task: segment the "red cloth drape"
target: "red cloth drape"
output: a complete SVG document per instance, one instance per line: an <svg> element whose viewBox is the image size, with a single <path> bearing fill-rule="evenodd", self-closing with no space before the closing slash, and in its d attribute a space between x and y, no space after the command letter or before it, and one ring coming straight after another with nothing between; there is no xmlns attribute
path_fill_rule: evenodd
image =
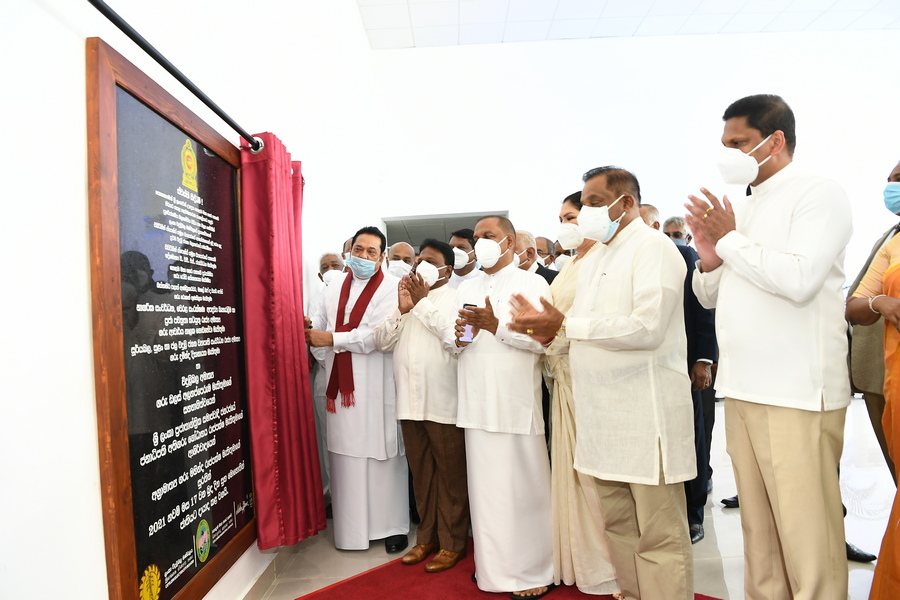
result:
<svg viewBox="0 0 900 600"><path fill-rule="evenodd" d="M304 331L301 246L302 175L299 161L292 162L283 144L271 133L258 134L266 146L261 153L254 156L247 148L241 151L241 188L242 256L244 275L244 313L250 435L259 549L293 544L324 529L326 525Z"/></svg>

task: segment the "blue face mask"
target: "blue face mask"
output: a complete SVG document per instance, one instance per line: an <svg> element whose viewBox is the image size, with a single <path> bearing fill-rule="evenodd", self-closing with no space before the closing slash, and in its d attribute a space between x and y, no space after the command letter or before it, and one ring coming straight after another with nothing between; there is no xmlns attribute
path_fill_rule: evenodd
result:
<svg viewBox="0 0 900 600"><path fill-rule="evenodd" d="M687 240L684 238L670 238L673 243L678 246L687 246Z"/></svg>
<svg viewBox="0 0 900 600"><path fill-rule="evenodd" d="M346 265L350 268L354 276L358 279L369 279L376 273L376 261L374 261L355 256L351 256L346 262Z"/></svg>
<svg viewBox="0 0 900 600"><path fill-rule="evenodd" d="M887 182L884 192L884 201L886 208L894 214L900 214L900 182Z"/></svg>

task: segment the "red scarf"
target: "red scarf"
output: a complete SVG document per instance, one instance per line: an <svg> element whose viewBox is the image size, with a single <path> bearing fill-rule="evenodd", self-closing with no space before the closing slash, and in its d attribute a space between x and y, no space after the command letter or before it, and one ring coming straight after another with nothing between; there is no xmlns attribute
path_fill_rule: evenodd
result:
<svg viewBox="0 0 900 600"><path fill-rule="evenodd" d="M327 412L336 413L335 399L339 390L341 395L341 406L348 408L355 405L353 372L352 363L352 353L348 351L335 353L332 370L326 392L326 406ZM335 332L347 332L357 328L367 307L384 277L382 270L378 269L368 282L356 302L350 314L349 321L344 325L345 309L349 299L351 283L353 278L352 274L348 274L343 283L339 298L339 304L336 319Z"/></svg>

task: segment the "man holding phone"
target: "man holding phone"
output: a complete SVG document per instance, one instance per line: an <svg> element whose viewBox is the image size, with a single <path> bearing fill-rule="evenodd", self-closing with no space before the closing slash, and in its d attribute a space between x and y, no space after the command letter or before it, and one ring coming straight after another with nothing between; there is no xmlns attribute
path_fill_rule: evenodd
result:
<svg viewBox="0 0 900 600"><path fill-rule="evenodd" d="M448 243L427 238L420 245L415 269L400 281L398 289L398 305L389 318L374 328L375 345L383 352L393 352L393 369L397 392L397 417L400 421L414 488L418 512L421 519L416 532L416 545L401 559L404 565L417 565L438 552L424 567L425 572L438 573L453 567L465 556L469 524L464 432L455 426L457 411L457 356L460 349L457 345L454 327L458 308L457 291L447 284L454 262L453 249Z"/></svg>
<svg viewBox="0 0 900 600"><path fill-rule="evenodd" d="M550 474L541 407L539 361L543 346L527 335L511 331L506 325L512 319L510 297L517 293L539 306L541 298L550 299L549 285L542 277L516 268L513 264L516 240L515 229L506 217L493 216L480 219L475 230L475 254L486 276L464 282L459 286L460 318L457 322L457 345L461 347L458 370L459 393L457 426L465 429L469 497L474 541L477 587L490 592L512 592L515 597L536 599L553 589L550 511Z"/></svg>

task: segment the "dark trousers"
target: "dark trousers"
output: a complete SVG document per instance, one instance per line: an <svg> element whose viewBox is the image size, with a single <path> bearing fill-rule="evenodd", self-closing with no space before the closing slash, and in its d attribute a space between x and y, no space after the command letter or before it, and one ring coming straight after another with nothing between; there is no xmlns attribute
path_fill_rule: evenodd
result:
<svg viewBox="0 0 900 600"><path fill-rule="evenodd" d="M695 453L697 468L697 476L692 480L684 482L685 490L688 520L688 524L703 524L704 518L704 508L707 501L707 489L709 478L708 466L709 462L704 422L703 402L701 392L692 390L692 399L694 415L694 431Z"/></svg>
<svg viewBox="0 0 900 600"><path fill-rule="evenodd" d="M466 547L470 522L467 481L465 443L465 431L451 424L443 424L430 421L400 420L408 462L412 474L417 508L421 521L417 528L416 544L438 544L441 549L461 553Z"/></svg>
<svg viewBox="0 0 900 600"><path fill-rule="evenodd" d="M705 441L706 446L705 451L705 462L700 464L705 464L709 479L711 479L713 474L713 470L710 464L712 434L715 421L715 407L716 403L715 392L715 374L713 374L711 386L701 391L703 410Z"/></svg>
<svg viewBox="0 0 900 600"><path fill-rule="evenodd" d="M550 426L550 416L551 394L543 377L541 377L542 410L542 414L544 422L544 428L545 440L549 449L551 433Z"/></svg>

